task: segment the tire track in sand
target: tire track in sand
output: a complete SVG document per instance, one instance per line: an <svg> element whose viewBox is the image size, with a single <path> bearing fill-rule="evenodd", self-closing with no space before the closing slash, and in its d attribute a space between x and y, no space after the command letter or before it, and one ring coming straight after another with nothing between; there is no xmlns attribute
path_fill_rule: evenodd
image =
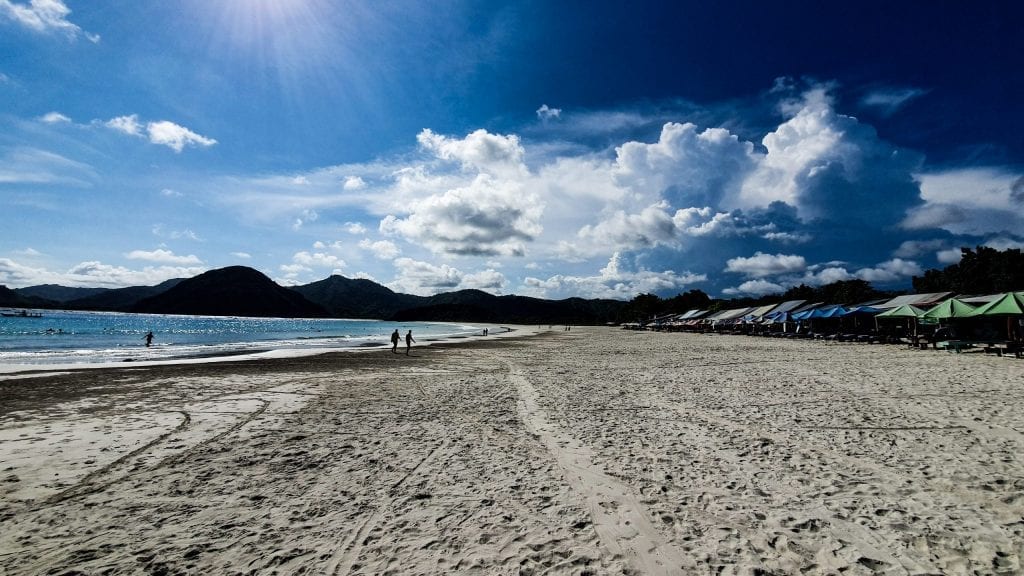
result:
<svg viewBox="0 0 1024 576"><path fill-rule="evenodd" d="M591 514L593 524L603 546L615 556L620 558L644 574L679 574L696 568L696 562L666 541L648 517L646 510L630 487L611 477L594 464L591 450L550 421L538 403L538 393L519 367L507 361L510 381L519 392L519 412L528 431L540 440L556 459L573 489L583 495Z"/></svg>

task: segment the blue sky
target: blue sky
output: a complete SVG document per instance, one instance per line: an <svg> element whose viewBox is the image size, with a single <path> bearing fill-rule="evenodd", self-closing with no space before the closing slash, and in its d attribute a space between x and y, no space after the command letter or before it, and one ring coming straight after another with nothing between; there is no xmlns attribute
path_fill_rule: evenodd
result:
<svg viewBox="0 0 1024 576"><path fill-rule="evenodd" d="M695 287L716 296L756 295L859 277L880 287L909 288L911 276L958 261L958 246L1024 247L1024 148L1022 10L1014 2L966 3L940 2L466 2L255 0L110 1L0 0L0 284L15 287L46 283L110 287L145 285L234 264L253 266L283 284L303 284L336 274L370 278L396 290L421 295L472 287L499 294L628 298L647 291L669 296Z"/></svg>

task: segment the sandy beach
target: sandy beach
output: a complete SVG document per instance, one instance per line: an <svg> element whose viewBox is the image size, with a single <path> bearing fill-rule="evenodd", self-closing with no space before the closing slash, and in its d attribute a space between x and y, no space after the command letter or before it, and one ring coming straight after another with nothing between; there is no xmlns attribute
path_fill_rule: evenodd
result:
<svg viewBox="0 0 1024 576"><path fill-rule="evenodd" d="M0 376L0 574L914 574L1021 574L1024 551L1024 361L973 353L957 354L877 345L837 344L744 337L556 327L532 336L415 347L409 357L378 350L220 363L138 366Z"/></svg>

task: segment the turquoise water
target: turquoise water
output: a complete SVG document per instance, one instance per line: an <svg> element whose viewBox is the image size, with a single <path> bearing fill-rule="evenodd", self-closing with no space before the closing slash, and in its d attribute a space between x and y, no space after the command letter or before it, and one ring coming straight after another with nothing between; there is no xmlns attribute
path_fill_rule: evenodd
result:
<svg viewBox="0 0 1024 576"><path fill-rule="evenodd" d="M471 335L480 331L477 327L463 324L324 319L294 319L182 316L64 311L39 311L43 317L0 317L0 364L47 364L117 362L133 360L158 360L244 353L283 349L346 348L370 346L389 346L390 333L397 328L403 337L409 329L418 342ZM145 336L151 330L154 335L152 347L145 347Z"/></svg>

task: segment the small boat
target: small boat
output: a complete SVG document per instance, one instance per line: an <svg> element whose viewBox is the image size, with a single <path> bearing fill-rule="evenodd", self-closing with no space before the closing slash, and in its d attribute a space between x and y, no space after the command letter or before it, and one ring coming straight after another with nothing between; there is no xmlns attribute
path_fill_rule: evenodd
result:
<svg viewBox="0 0 1024 576"><path fill-rule="evenodd" d="M0 313L4 317L34 318L41 318L43 313L33 312L31 313L26 310L21 310L16 312L6 312Z"/></svg>

